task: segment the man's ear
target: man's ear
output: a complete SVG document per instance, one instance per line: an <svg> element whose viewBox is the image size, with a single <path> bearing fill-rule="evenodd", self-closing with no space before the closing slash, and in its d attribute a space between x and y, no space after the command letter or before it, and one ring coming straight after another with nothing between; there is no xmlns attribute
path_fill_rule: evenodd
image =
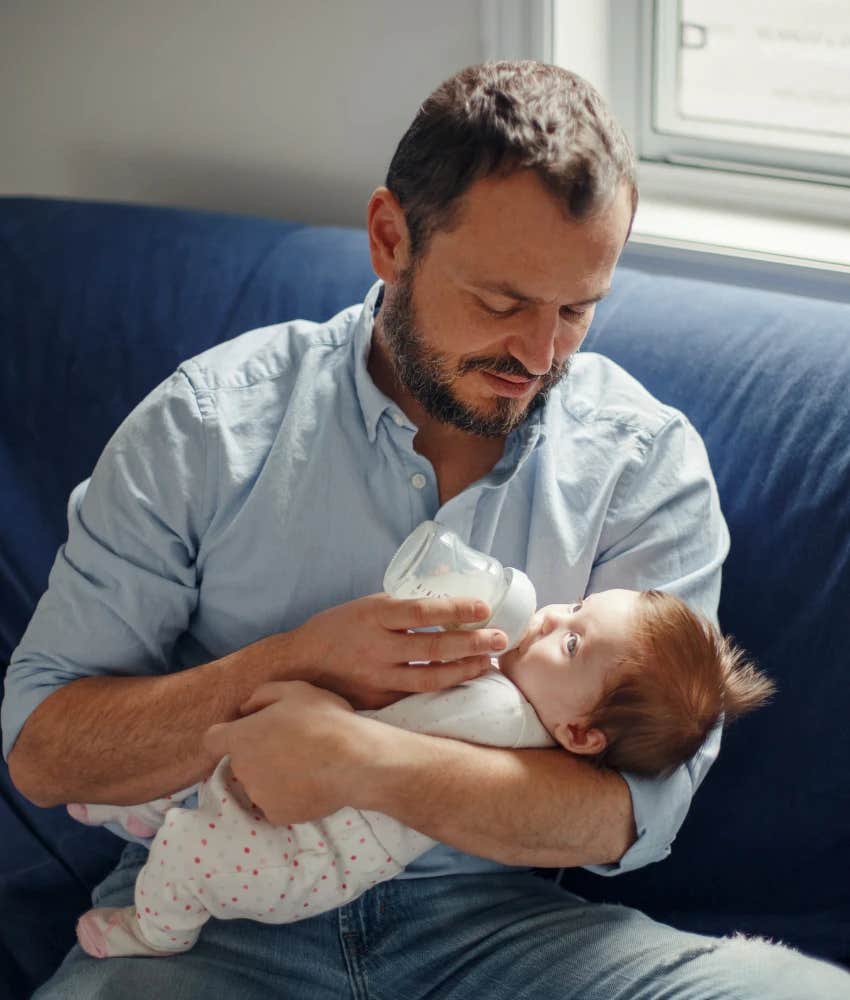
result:
<svg viewBox="0 0 850 1000"><path fill-rule="evenodd" d="M403 210L395 195L385 187L379 187L372 193L367 210L367 227L371 260L376 275L388 284L394 283L409 264L409 238Z"/></svg>
<svg viewBox="0 0 850 1000"><path fill-rule="evenodd" d="M607 745L607 737L601 729L595 728L589 728L579 723L558 723L554 729L553 736L565 749L575 754L590 755L597 754L603 751Z"/></svg>

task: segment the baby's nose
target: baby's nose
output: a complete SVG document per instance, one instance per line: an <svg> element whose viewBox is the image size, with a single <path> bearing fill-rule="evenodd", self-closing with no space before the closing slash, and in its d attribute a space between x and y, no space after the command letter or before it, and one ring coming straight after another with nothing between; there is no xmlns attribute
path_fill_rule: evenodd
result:
<svg viewBox="0 0 850 1000"><path fill-rule="evenodd" d="M567 625L575 612L576 603L564 604L550 605L543 608L539 613L541 616L541 634L547 634L559 627L562 627Z"/></svg>
<svg viewBox="0 0 850 1000"><path fill-rule="evenodd" d="M562 616L562 609L567 606L550 606L542 611L541 630L541 634L546 635L552 632L561 624Z"/></svg>

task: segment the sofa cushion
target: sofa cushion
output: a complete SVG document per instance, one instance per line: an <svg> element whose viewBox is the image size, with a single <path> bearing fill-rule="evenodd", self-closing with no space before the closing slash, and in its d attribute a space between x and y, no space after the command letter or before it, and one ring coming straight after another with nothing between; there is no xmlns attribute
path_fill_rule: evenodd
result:
<svg viewBox="0 0 850 1000"><path fill-rule="evenodd" d="M724 572L721 620L779 684L774 704L728 730L721 756L699 793L668 861L612 880L571 871L567 883L585 897L620 899L683 927L718 933L740 929L782 938L815 954L850 960L850 899L845 860L850 843L850 744L843 731L850 704L846 672L850 623L850 308L787 296L645 275L620 267L611 297L601 304L586 347L610 355L659 397L685 411L706 439L732 535L732 550ZM6 663L44 587L56 549L65 537L64 508L71 487L88 475L109 435L131 408L184 358L250 328L299 316L319 320L361 299L373 278L363 231L313 228L268 220L146 207L24 199L0 199L0 626L0 665ZM120 845L103 832L76 826L62 810L37 810L21 799L0 767L0 832L7 847L0 873L0 975L35 984L73 936L73 917ZM48 896L56 921L43 948L27 928L37 927Z"/></svg>

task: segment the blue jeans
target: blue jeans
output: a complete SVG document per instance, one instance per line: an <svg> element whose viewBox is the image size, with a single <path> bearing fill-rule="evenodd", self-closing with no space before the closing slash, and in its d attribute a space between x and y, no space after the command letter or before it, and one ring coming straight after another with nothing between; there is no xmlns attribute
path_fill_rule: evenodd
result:
<svg viewBox="0 0 850 1000"><path fill-rule="evenodd" d="M245 920L209 921L192 951L166 958L91 959L76 946L53 978L34 995L39 1000L148 1000L152 997L185 1000L228 998L306 1000L620 1000L683 998L834 1000L850 998L850 974L779 945L740 938L718 939L677 931L626 907L589 903L530 873L388 881L343 908L294 924L274 927ZM97 905L117 906L130 904L136 875L147 854L142 848L130 844L117 868L93 894Z"/></svg>

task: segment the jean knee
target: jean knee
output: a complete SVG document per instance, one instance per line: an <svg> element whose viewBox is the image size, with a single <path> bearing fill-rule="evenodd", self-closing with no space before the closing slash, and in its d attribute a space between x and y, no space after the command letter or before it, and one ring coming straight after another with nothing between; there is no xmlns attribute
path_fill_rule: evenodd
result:
<svg viewBox="0 0 850 1000"><path fill-rule="evenodd" d="M813 1000L846 1000L850 995L850 973L827 961L807 955L784 943L757 936L736 933L713 941L712 946L704 949L697 946L690 958L711 971L710 978L725 991L717 995L742 1000L760 1000L766 996L774 1000L797 1000L804 997Z"/></svg>

